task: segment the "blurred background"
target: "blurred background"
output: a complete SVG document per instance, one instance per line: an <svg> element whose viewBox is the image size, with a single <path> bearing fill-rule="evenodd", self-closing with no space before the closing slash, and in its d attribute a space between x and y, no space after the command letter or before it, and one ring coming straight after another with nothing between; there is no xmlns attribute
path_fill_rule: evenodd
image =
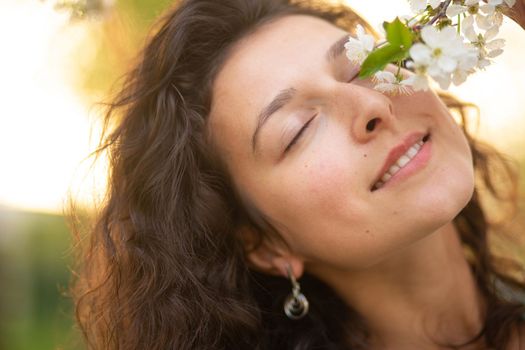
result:
<svg viewBox="0 0 525 350"><path fill-rule="evenodd" d="M102 102L118 77L124 73L144 39L152 22L170 4L171 0L0 0L0 314L0 349L82 349L79 333L75 327L71 300L66 296L73 261L72 238L63 214L68 194L75 196L81 205L89 209L93 196L98 197L104 188L104 166L92 167L88 156L98 141L101 109L96 102ZM525 32L509 20L505 20L500 36L507 40L506 51L485 72L472 76L466 84L450 90L463 100L475 103L480 107L481 119L475 133L515 159L525 175L525 110L522 99L525 95ZM378 29L382 21L410 12L406 0L370 1L348 0L350 4ZM525 185L521 182L522 203ZM523 259L523 252L518 250L518 255Z"/></svg>

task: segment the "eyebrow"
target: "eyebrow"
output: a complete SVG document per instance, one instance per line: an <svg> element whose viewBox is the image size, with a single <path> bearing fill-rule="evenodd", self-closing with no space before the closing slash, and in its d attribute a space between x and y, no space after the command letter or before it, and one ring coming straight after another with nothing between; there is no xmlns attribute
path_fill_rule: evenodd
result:
<svg viewBox="0 0 525 350"><path fill-rule="evenodd" d="M258 138L261 129L269 119L273 115L279 110L281 109L293 99L297 91L295 88L291 87L282 90L273 98L271 102L262 109L257 118L257 125L252 137L252 153L255 155L258 145ZM345 49L344 45L350 36L346 34L332 44L326 53L326 58L328 62L332 62L344 53Z"/></svg>

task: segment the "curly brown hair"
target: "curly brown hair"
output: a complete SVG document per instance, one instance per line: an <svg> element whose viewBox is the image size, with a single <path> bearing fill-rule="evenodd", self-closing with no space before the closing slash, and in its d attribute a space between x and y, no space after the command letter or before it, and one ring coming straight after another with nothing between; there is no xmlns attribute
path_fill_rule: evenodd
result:
<svg viewBox="0 0 525 350"><path fill-rule="evenodd" d="M312 305L307 318L295 322L287 319L281 311L283 299L290 291L286 280L250 270L246 263L245 248L236 233L240 226L249 225L262 237L275 231L256 209L242 205L227 174L210 145L206 129L213 80L233 45L263 24L289 14L304 14L319 17L349 31L357 23L367 24L349 8L332 2L281 0L185 0L175 5L162 19L140 55L135 68L128 73L120 93L108 104L101 143L93 154L97 160L106 153L109 160L108 189L104 200L87 232L87 239L80 239L78 272L73 289L76 302L77 318L90 349L363 349L367 347L368 330L359 315L326 285L306 272L300 281ZM441 98L452 111L456 111L471 147L477 179L475 194L454 221L464 245L468 249L472 271L488 305L484 327L472 342L482 339L488 348L504 349L525 310L523 304L502 298L494 281L503 282L515 291L525 292L522 267L508 259L497 258L490 249L488 235L492 227L484 212L479 194L480 188L500 201L515 203L517 191L517 171L510 162L493 148L474 139L467 131L466 116L468 105L442 93ZM505 179L508 186L496 186L497 179ZM85 237L81 229L75 226L77 237Z"/></svg>

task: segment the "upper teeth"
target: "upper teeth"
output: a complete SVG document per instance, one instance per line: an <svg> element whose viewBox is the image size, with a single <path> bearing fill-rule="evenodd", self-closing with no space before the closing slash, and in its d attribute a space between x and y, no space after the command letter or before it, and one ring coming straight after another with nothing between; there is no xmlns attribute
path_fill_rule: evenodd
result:
<svg viewBox="0 0 525 350"><path fill-rule="evenodd" d="M421 148L424 143L421 139L408 149L406 153L399 158L387 171L375 185L374 188L379 188L391 178L395 174L402 168L409 163L412 158L414 158Z"/></svg>

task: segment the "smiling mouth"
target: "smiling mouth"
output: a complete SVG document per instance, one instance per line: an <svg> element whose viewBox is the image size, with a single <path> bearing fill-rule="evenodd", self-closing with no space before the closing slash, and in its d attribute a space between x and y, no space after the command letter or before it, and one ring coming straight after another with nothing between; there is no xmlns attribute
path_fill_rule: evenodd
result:
<svg viewBox="0 0 525 350"><path fill-rule="evenodd" d="M430 133L428 133L419 140L409 147L407 151L396 160L381 176L374 184L371 189L372 192L377 190L383 186L397 173L411 161L419 153L423 146L430 138Z"/></svg>

